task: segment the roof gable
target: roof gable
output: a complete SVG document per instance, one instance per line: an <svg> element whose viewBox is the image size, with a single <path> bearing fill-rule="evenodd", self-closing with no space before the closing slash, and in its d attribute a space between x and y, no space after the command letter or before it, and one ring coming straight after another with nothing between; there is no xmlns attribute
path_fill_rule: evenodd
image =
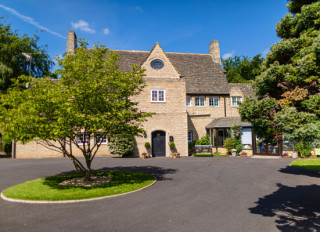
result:
<svg viewBox="0 0 320 232"><path fill-rule="evenodd" d="M230 86L226 80L226 76L222 67L218 64L213 62L211 54L200 54L184 53L164 52L165 55L178 73L186 80L186 88L187 94L230 94ZM113 50L115 52L119 54L119 58L118 62L120 70L125 71L130 71L133 64L139 65L143 64L143 63L151 68L149 63L146 62L150 55L151 52L147 51ZM146 71L147 77L153 77L148 73Z"/></svg>
<svg viewBox="0 0 320 232"><path fill-rule="evenodd" d="M174 66L166 55L163 51L163 50L158 43L156 43L142 64L141 67L145 69L146 71L145 70L146 77L163 78L180 78L181 75L178 72ZM164 65L163 67L159 69L155 69L151 66L151 62L155 60L160 60L162 61Z"/></svg>

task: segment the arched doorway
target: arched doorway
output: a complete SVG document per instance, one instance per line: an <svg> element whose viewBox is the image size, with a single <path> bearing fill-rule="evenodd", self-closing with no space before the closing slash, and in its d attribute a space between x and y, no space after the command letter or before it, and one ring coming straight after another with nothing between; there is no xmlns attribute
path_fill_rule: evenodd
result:
<svg viewBox="0 0 320 232"><path fill-rule="evenodd" d="M152 155L155 157L166 156L166 148L165 150L166 144L165 140L166 134L164 131L154 131L152 134Z"/></svg>

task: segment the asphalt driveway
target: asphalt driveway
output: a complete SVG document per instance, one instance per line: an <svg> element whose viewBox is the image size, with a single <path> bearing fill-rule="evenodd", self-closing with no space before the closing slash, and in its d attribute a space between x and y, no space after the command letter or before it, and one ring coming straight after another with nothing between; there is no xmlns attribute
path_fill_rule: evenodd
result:
<svg viewBox="0 0 320 232"><path fill-rule="evenodd" d="M194 232L211 231L223 232L306 231L320 231L320 174L304 171L287 166L292 159L261 159L217 157L213 158L185 158L177 159L161 158L147 159L95 158L92 169L109 169L143 171L157 176L158 182L154 185L142 191L123 196L101 200L81 203L38 205L33 204L13 203L0 199L0 231L27 231L38 232L74 231L141 232L190 231ZM18 160L0 159L0 190L25 181L73 170L72 163L66 159L40 159Z"/></svg>

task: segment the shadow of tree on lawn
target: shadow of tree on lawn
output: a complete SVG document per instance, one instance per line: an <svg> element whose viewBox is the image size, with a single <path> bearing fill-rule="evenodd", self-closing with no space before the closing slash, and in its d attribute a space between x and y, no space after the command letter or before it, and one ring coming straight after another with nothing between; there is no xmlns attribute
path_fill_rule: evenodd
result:
<svg viewBox="0 0 320 232"><path fill-rule="evenodd" d="M256 202L257 206L249 209L252 214L259 214L266 217L276 217L277 228L281 231L287 232L300 231L320 231L320 187L317 185L299 186L293 187L277 184L279 188L277 191L260 199Z"/></svg>
<svg viewBox="0 0 320 232"><path fill-rule="evenodd" d="M319 166L315 165L308 165L303 167L310 169L308 170L292 166L288 166L284 168L280 168L282 169L278 170L282 173L297 175L303 175L311 177L316 177L320 178L320 173L319 173L315 171L311 171L312 169L316 170Z"/></svg>
<svg viewBox="0 0 320 232"><path fill-rule="evenodd" d="M171 180L173 179L168 177L165 175L172 174L173 174L177 172L177 169L164 168L155 166L127 166L129 167L121 166L117 166L119 167L115 167L109 168L111 167L105 167L98 170L101 171L108 171L113 170L124 171L141 172L149 174L155 177L156 177L157 181L166 181Z"/></svg>
<svg viewBox="0 0 320 232"><path fill-rule="evenodd" d="M157 181L167 181L172 179L165 176L165 175L170 174L177 172L177 169L170 169L153 166L136 166L124 167L120 166L118 167L106 167L96 170L92 170L92 175L105 175L105 171L110 171L110 176L111 174L112 181L105 184L87 187L83 187L79 186L78 187L68 186L63 186L59 184L63 181L69 179L76 177L81 177L82 175L76 171L64 172L54 176L49 176L44 179L44 184L56 189L65 190L63 189L78 188L89 189L97 188L95 189L116 186L123 184L130 184L141 183L148 180L154 180L154 176ZM149 174L153 176L146 175L143 175L143 173ZM114 172L116 171L122 171L120 172Z"/></svg>

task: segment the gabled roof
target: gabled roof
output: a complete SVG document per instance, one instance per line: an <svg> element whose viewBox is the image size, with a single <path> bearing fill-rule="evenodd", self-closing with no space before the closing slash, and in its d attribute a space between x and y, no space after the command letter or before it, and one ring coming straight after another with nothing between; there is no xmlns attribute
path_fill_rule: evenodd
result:
<svg viewBox="0 0 320 232"><path fill-rule="evenodd" d="M230 90L223 70L219 64L213 62L211 54L201 54L181 53L165 52L165 54L173 65L177 71L181 76L181 78L185 78L186 82L186 88L187 94L229 94ZM146 59L150 53L149 51L136 51L116 50L112 50L119 54L119 59L118 63L121 70L125 71L129 71L132 65L136 64L141 65Z"/></svg>
<svg viewBox="0 0 320 232"><path fill-rule="evenodd" d="M247 122L245 122L241 121L240 117L222 117L224 118L219 118L215 119L209 123L206 127L207 129L214 128L229 128L233 126L234 125L236 125L244 127L252 127L251 123Z"/></svg>

